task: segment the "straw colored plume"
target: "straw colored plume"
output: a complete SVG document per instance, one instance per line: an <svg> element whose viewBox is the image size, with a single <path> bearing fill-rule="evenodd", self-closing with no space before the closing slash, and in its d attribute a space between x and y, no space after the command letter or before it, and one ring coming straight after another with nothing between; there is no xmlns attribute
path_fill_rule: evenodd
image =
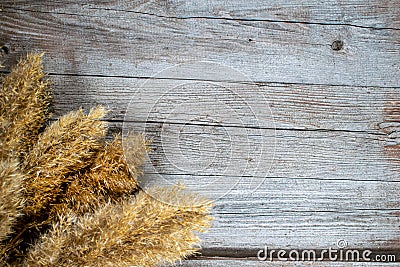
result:
<svg viewBox="0 0 400 267"><path fill-rule="evenodd" d="M166 263L172 263L194 253L199 249L199 238L196 233L204 231L209 226L212 219L208 214L212 206L211 202L194 194L185 192L182 188L176 186L171 188L152 188L150 193L161 197L162 201L157 200L142 191L137 194L136 198L126 199L117 204L106 204L94 213L78 217L71 214L62 217L58 223L53 224L52 230L43 236L36 245L32 248L25 261L25 266L142 266L146 267ZM174 205L167 204L161 201L172 202Z"/></svg>
<svg viewBox="0 0 400 267"><path fill-rule="evenodd" d="M0 163L0 231L0 241L5 239L7 237L12 233L12 225L16 222L17 218L21 216L22 206L23 208L22 187L23 176L18 167L18 162L14 160L2 160Z"/></svg>
<svg viewBox="0 0 400 267"><path fill-rule="evenodd" d="M25 189L27 193L27 202L25 213L31 215L38 215L45 209L56 202L62 191L63 187L73 180L75 174L91 164L93 158L102 146L102 142L106 134L106 123L100 120L106 113L105 109L100 107L91 110L87 116L82 110L75 111L63 116L56 122L50 125L39 137L37 142L29 152L24 160L24 167L26 174Z"/></svg>
<svg viewBox="0 0 400 267"><path fill-rule="evenodd" d="M90 212L109 201L116 202L122 197L132 194L137 188L137 178L141 173L139 166L143 164L146 150L145 138L141 135L131 135L127 137L130 145L130 159L135 161L137 165L133 165L133 169L131 173L125 159L122 143L122 137L117 134L111 142L107 142L103 150L98 152L91 165L85 172L77 174L69 186L59 205L56 205L53 211L58 215L63 215L67 210L72 210L76 213L81 214L85 212Z"/></svg>
<svg viewBox="0 0 400 267"><path fill-rule="evenodd" d="M38 133L41 128L48 117L48 108L50 99L49 88L49 81L44 78L43 68L41 62L42 54L30 54L23 60L21 59L17 65L12 69L11 73L4 78L0 91L0 158L4 158L10 156L19 157L30 148L37 138Z"/></svg>

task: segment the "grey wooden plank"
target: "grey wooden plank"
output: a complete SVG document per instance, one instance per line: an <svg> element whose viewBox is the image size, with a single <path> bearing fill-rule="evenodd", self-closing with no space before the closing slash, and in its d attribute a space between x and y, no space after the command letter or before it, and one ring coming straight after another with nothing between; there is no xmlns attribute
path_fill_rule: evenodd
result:
<svg viewBox="0 0 400 267"><path fill-rule="evenodd" d="M215 260L198 260L184 261L177 266L188 267L196 267L200 266L205 267L218 267L222 266L239 267L254 267L269 266L273 267L277 266L282 267L288 266L297 267L309 267L313 266L324 267L358 267L381 266L394 267L398 266L398 263L392 263L370 262L321 262L286 262L282 261L276 262L266 262L243 260L232 260L219 259Z"/></svg>
<svg viewBox="0 0 400 267"><path fill-rule="evenodd" d="M197 1L195 2L182 0L169 3L168 9L164 9L168 15L172 12L189 16L208 16L228 18L240 18L261 19L283 21L318 23L347 24L364 27L389 28L399 28L400 20L398 16L400 8L397 2L356 0L348 1L338 1L334 0L321 2L313 0L299 1L288 1L284 0L278 1L243 0L226 2L222 0L208 1ZM127 9L142 10L146 11L146 7L141 5L133 6L128 1L124 3Z"/></svg>
<svg viewBox="0 0 400 267"><path fill-rule="evenodd" d="M46 51L52 60L45 62L50 72L84 75L128 76L138 77L151 76L160 71L183 62L202 60L214 62L240 70L243 74L256 81L271 82L324 84L390 87L399 87L400 70L398 61L399 41L400 33L396 30L379 30L341 25L330 25L242 20L215 19L203 17L185 19L109 9L95 9L91 6L76 4L54 5L49 2L23 9L24 5L18 10L18 4L4 6L0 26L3 30L0 36L1 43L10 47L11 54L18 55L28 50ZM187 73L176 73L168 78L180 78L202 79L217 71L198 69L194 63ZM332 50L331 43L337 39L344 41L344 48L339 51ZM9 56L4 62L9 64L13 57ZM235 80L234 76L225 79Z"/></svg>
<svg viewBox="0 0 400 267"><path fill-rule="evenodd" d="M249 177L237 181L237 177L218 177L163 175L162 177L148 174L146 179L150 179L158 185L180 182L186 185L190 189L215 199L216 205L213 211L215 220L210 231L202 235L203 247L208 249L223 248L248 248L257 249L266 246L285 249L298 248L323 249L334 246L338 240L345 240L350 248L399 249L398 239L400 218L398 209L399 205L398 192L400 184L380 182L319 180L283 178L279 179L267 178L260 183ZM145 180L145 189L148 184Z"/></svg>
<svg viewBox="0 0 400 267"><path fill-rule="evenodd" d="M230 175L234 176L249 175L253 177L291 177L329 179L350 179L392 181L399 181L398 147L373 136L352 133L310 132L279 130L281 131L252 129L182 125L156 123L147 125L146 133L153 141L150 157L157 171L161 173L211 175ZM127 125L127 127L141 132L145 125ZM393 154L389 154L389 148L393 148Z"/></svg>
<svg viewBox="0 0 400 267"><path fill-rule="evenodd" d="M400 117L396 109L400 100L400 93L398 88L378 88L317 85L255 84L240 84L220 82L199 82L180 80L154 80L127 78L82 77L57 75L51 77L53 82L55 107L57 114L61 114L73 108L84 107L88 108L97 104L104 104L111 110L107 119L122 121L127 114L128 104L140 97L140 101L130 108L135 117L130 120L145 121L147 117L146 111L153 107L162 108L159 112L153 112L151 120L164 122L176 103L187 103L191 108L180 113L175 112L173 118L169 118L169 122L185 123L189 117L198 119L191 122L201 124L218 125L218 123L205 119L205 115L209 113L216 117L220 117L223 125L244 127L252 122L246 122L244 116L257 117L257 125L261 128L268 128L310 130L329 130L363 132L375 134L389 134L395 130ZM244 110L242 115L232 112L239 109ZM51 60L49 56L45 56L46 61ZM232 111L227 115L226 110ZM243 122L238 121L240 116Z"/></svg>
<svg viewBox="0 0 400 267"><path fill-rule="evenodd" d="M284 21L296 23L301 23L346 24L361 27L371 27L379 29L384 28L400 28L400 21L398 14L400 11L400 5L395 1L370 1L362 0L342 1L330 0L322 2L314 0L296 1L278 0L274 1L246 0L235 0L227 2L222 0L204 1L191 1L177 0L164 2L162 1L128 1L114 0L108 1L96 0L86 1L82 3L81 1L53 1L50 7L43 5L43 1L17 0L4 0L2 5L7 7L28 8L30 9L39 7L48 11L55 7L58 12L65 12L73 7L75 12L81 12L83 6L93 10L100 9L111 9L129 12L138 12L154 14L160 16L187 18L188 17L199 17L204 16L212 18L267 20L270 21ZM66 9L66 4L70 6Z"/></svg>

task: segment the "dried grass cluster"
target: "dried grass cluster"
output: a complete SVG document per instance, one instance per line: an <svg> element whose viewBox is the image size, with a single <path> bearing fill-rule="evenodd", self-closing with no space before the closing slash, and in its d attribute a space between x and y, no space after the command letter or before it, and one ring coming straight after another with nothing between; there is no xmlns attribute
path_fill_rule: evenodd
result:
<svg viewBox="0 0 400 267"><path fill-rule="evenodd" d="M43 236L38 244L29 252L26 262L27 266L76 266L155 266L160 263L172 263L195 252L200 239L193 232L202 231L209 225L210 217L206 215L211 205L210 201L199 198L193 198L193 195L185 195L179 187L154 189L160 196L168 198L168 200L179 199L179 201L171 205L155 199L142 191L137 194L135 199L126 199L116 204L105 204L93 213L87 213L83 216L77 217L72 213L61 217L48 233Z"/></svg>
<svg viewBox="0 0 400 267"><path fill-rule="evenodd" d="M212 219L209 214L213 203L197 195L186 191L180 186L164 188L152 188L149 195L139 189L136 183L146 152L146 143L143 135L129 136L126 143L129 147L128 163L125 157L121 136L117 135L109 142L105 141L108 125L102 120L107 112L103 107L94 108L86 115L83 110L74 111L61 117L45 129L44 124L49 117L49 105L50 101L49 82L45 77L41 62L42 55L31 54L19 62L3 80L0 95L0 261L7 264L30 266L156 266L161 263L172 263L191 255L199 249L200 240L196 234L208 228ZM158 200L150 196L158 195Z"/></svg>

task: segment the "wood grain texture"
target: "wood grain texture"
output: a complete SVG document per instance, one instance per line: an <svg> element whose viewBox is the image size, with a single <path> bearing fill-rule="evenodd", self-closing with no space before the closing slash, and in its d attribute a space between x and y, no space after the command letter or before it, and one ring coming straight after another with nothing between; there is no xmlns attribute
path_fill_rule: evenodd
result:
<svg viewBox="0 0 400 267"><path fill-rule="evenodd" d="M239 115L231 117L223 111L230 110L234 108L246 108L245 112L249 113L251 108L258 117L257 125L261 128L269 128L303 130L323 130L359 132L380 135L390 134L400 119L398 108L400 99L400 90L396 88L376 88L349 86L308 85L251 83L213 82L172 79L146 79L107 77L95 77L54 75L51 78L54 83L56 112L59 116L72 108L82 107L90 107L96 104L102 104L108 106L111 110L107 118L111 120L122 121L126 115L129 102L134 101L140 96L140 107L131 107L137 121L146 121L148 113L142 114L144 110L163 104L154 101L161 97L165 103L162 111L167 114L152 112L152 120L159 121L164 121L175 101L192 106L190 110L174 114L173 123L185 123L188 118L198 116L207 109L215 116L224 116L223 125L245 127L246 125L237 121ZM219 124L200 117L196 122L211 125ZM237 103L228 103L231 97L236 97ZM46 56L45 61L51 61L50 57ZM53 71L46 66L48 72Z"/></svg>
<svg viewBox="0 0 400 267"><path fill-rule="evenodd" d="M53 1L44 5L42 1L18 0L3 0L3 7L12 7L20 9L34 9L39 8L46 11L51 11L55 8L59 12L83 13L83 7L93 10L117 10L128 12L144 13L167 17L186 18L203 16L212 19L241 19L275 21L282 21L296 23L306 23L344 25L358 27L369 27L379 29L400 29L400 19L398 15L400 8L397 1L380 1L376 0L370 1L361 0L345 1L341 1L333 0L321 2L316 0L294 1L290 1L278 0L273 2L256 0L238 0L226 2L222 0L204 1L186 1L182 0L162 1L100 0L90 0L83 3L80 1L68 1L68 3L59 0Z"/></svg>
<svg viewBox="0 0 400 267"><path fill-rule="evenodd" d="M347 240L349 247L400 251L400 211L399 207L400 167L400 52L400 4L396 1L368 1L362 0L340 1L227 1L93 1L51 1L5 0L0 5L0 45L8 48L8 54L3 49L1 61L8 69L20 55L32 50L46 52L45 67L54 82L54 108L57 116L79 107L87 108L101 103L111 110L107 117L113 131L130 128L144 131L154 140L146 167L146 183L172 183L183 181L189 187L216 199L214 227L203 236L203 254L211 256L224 255L233 259L217 259L185 261L182 266L325 266L320 263L269 263L234 259L255 256L254 252L266 245L276 248L325 249L340 240ZM335 51L331 46L336 39L344 42L343 50ZM379 264L353 263L348 266L380 266ZM346 266L342 263L326 263L326 266Z"/></svg>
<svg viewBox="0 0 400 267"><path fill-rule="evenodd" d="M108 5L108 9L94 8L91 5L39 2L34 5L26 4L14 4L10 2L3 4L2 17L0 27L5 29L0 35L0 40L18 54L28 50L42 50L47 52L52 60L46 63L52 72L88 75L146 77L182 62L202 60L215 62L237 69L254 81L295 83L390 87L399 87L400 70L398 61L400 46L399 31L395 29L380 29L356 27L345 25L330 25L299 23L273 22L260 20L216 19L205 17L195 17L181 18L120 10L118 5ZM344 41L344 48L339 51L332 50L331 45L336 40ZM205 76L194 68L188 71L193 79L201 79ZM179 13L179 8L174 11L174 6L167 6L168 12ZM371 7L366 0L363 4L367 7ZM168 78L178 78L180 73ZM234 81L236 77L227 77L227 79Z"/></svg>

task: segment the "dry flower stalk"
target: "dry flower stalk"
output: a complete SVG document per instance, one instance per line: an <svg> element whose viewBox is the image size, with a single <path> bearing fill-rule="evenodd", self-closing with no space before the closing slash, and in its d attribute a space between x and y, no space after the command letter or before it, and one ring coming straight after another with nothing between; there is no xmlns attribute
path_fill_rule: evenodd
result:
<svg viewBox="0 0 400 267"><path fill-rule="evenodd" d="M50 205L55 203L62 192L62 188L72 181L74 174L91 164L91 160L102 147L102 140L106 134L106 123L100 120L106 114L106 110L102 106L91 110L87 116L82 110L75 111L63 116L57 121L50 125L39 137L37 142L29 152L24 160L24 168L26 172L25 189L27 202L25 213L29 215L37 215L48 209Z"/></svg>
<svg viewBox="0 0 400 267"><path fill-rule="evenodd" d="M25 266L141 266L147 267L165 263L172 263L196 252L199 248L198 244L200 240L196 233L204 231L209 226L212 219L208 214L212 206L210 201L194 194L186 192L179 185L171 188L154 188L147 194L141 190L135 198L126 199L118 204L108 203L93 213L76 217L72 214L61 217L59 222L55 223L49 233L43 235L37 244L30 250L25 262ZM161 201L153 198L150 194L159 196ZM171 202L175 205L166 204Z"/></svg>
<svg viewBox="0 0 400 267"><path fill-rule="evenodd" d="M17 161L13 160L2 160L0 163L0 231L0 241L5 239L7 237L12 233L12 227L16 220L23 214L21 213L24 201L23 202L22 192L23 176L20 171Z"/></svg>
<svg viewBox="0 0 400 267"><path fill-rule="evenodd" d="M49 116L48 109L50 99L49 88L49 81L44 78L43 67L41 61L43 54L28 54L25 60L21 59L17 65L12 69L11 73L4 78L0 91L0 158L4 158L10 156L18 158L31 147L37 138L39 131L48 117Z"/></svg>
<svg viewBox="0 0 400 267"><path fill-rule="evenodd" d="M131 136L127 137L130 141L132 155L137 163L135 172L131 173L127 165L122 144L122 137L117 134L111 142L107 142L103 150L99 151L93 161L92 165L85 172L77 174L67 189L65 195L62 199L60 204L55 206L53 211L58 215L62 215L69 210L73 210L75 213L82 214L86 212L91 212L102 204L109 202L116 202L122 197L132 194L137 188L137 176L141 173L138 167L143 163L146 150L145 138L141 135Z"/></svg>
<svg viewBox="0 0 400 267"><path fill-rule="evenodd" d="M0 160L0 227L0 263L5 262L7 253L10 248L4 242L13 232L13 226L21 216L24 200L22 193L23 175L20 171L17 160L6 159L4 160Z"/></svg>

